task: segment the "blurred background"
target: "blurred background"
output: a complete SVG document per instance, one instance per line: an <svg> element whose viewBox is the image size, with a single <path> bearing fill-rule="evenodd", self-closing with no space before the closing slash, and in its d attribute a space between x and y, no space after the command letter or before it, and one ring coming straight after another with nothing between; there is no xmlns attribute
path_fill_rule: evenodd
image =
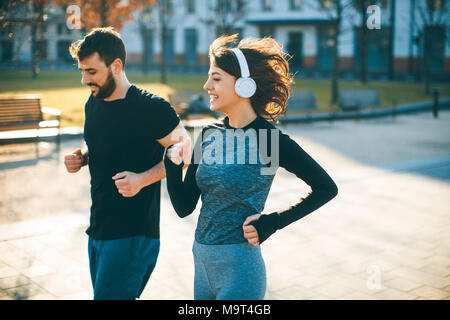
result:
<svg viewBox="0 0 450 320"><path fill-rule="evenodd" d="M76 65L68 51L70 44L97 26L114 26L125 42L127 50L126 69L132 81L166 98L175 93L201 91L209 65L208 54L209 44L219 35L238 33L241 38L271 36L280 42L290 57L290 68L296 79L293 89L306 89L313 93L318 110L339 109L339 90L349 88L374 88L377 92L382 106L431 99L433 87L440 87L440 96L449 96L450 66L449 12L450 6L445 0L285 0L281 1L261 0L162 0L158 1L144 0L130 1L108 0L103 1L19 0L0 2L0 95L40 92L45 106L61 109L63 126L80 126L83 122L83 106L89 91L81 87ZM63 105L59 98L60 93L67 97ZM367 9L372 5L377 7L372 10Z"/></svg>
<svg viewBox="0 0 450 320"><path fill-rule="evenodd" d="M298 141L335 179L340 189L338 198L310 218L307 230L301 223L276 236L272 246L266 245L269 279L267 298L280 299L328 298L383 299L448 299L450 295L450 240L448 234L450 219L450 2L444 0L137 0L6 0L0 2L0 299L22 299L91 298L84 230L88 222L90 204L89 174L86 168L76 175L66 174L62 158L83 143L84 106L91 91L81 85L81 75L68 50L73 41L80 39L95 27L113 26L121 35L127 50L126 71L129 81L169 100L190 131L220 116L209 112L209 96L201 89L207 78L209 44L220 35L237 33L240 38L272 36L282 45L295 78L286 114L279 118L281 128ZM192 266L190 250L196 220L190 217L184 225L175 218L163 182L162 207L162 230L178 230L176 239L163 232L161 258L156 270L152 289L145 290L144 299L192 298ZM298 192L289 193L293 185L306 192L308 188L292 176L282 174L276 179L268 200L268 209L277 210L298 199ZM381 286L369 286L368 282L378 271L382 276ZM292 252L282 246L288 242L295 244ZM305 259L297 258L297 248L302 248ZM287 255L291 261L276 267ZM171 255L177 255L177 264L173 263Z"/></svg>

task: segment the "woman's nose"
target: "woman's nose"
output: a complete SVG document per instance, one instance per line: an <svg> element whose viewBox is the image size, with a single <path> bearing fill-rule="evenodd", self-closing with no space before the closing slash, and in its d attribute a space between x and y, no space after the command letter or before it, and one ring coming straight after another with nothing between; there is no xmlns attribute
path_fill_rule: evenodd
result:
<svg viewBox="0 0 450 320"><path fill-rule="evenodd" d="M205 83L203 87L204 90L208 91L212 90L211 81L208 79Z"/></svg>

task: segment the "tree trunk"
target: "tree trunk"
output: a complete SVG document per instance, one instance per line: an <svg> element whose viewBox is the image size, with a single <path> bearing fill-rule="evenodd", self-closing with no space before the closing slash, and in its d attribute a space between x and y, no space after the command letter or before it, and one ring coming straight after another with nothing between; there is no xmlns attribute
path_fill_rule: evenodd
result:
<svg viewBox="0 0 450 320"><path fill-rule="evenodd" d="M37 40L37 26L32 24L31 29L31 35L32 53L31 65L32 77L33 79L37 79L39 71L39 67L38 56L39 52Z"/></svg>
<svg viewBox="0 0 450 320"><path fill-rule="evenodd" d="M165 30L164 29L162 39L163 37L162 44L163 48L162 48L161 67L161 83L166 84L167 84L167 75L166 56L166 51L167 35L167 30Z"/></svg>
<svg viewBox="0 0 450 320"><path fill-rule="evenodd" d="M332 79L332 87L331 89L332 91L331 98L332 96L331 103L335 105L338 101L338 96L339 86L338 82L339 62L339 57L338 52L339 42L340 26L342 15L342 8L340 0L336 0L335 2L337 18L336 16L336 22L334 27L333 42L333 56Z"/></svg>
<svg viewBox="0 0 450 320"><path fill-rule="evenodd" d="M391 0L390 26L389 43L389 50L388 71L388 79L393 81L394 77L394 43L395 21L395 14L396 0Z"/></svg>
<svg viewBox="0 0 450 320"><path fill-rule="evenodd" d="M101 27L106 27L108 26L108 22L107 18L108 14L108 5L107 0L102 0L101 5Z"/></svg>
<svg viewBox="0 0 450 320"><path fill-rule="evenodd" d="M430 39L431 38L429 34L430 32L427 33L427 29L425 26L423 35L424 37L424 44L423 63L425 79L425 91L426 95L430 95L431 91L431 74L430 70L431 68L430 63L431 65L430 56L430 51L431 46Z"/></svg>
<svg viewBox="0 0 450 320"><path fill-rule="evenodd" d="M148 72L149 67L148 54L147 54L150 49L149 38L149 31L144 24L140 26L140 31L143 44L142 64L142 70L144 74L147 74Z"/></svg>
<svg viewBox="0 0 450 320"><path fill-rule="evenodd" d="M364 0L364 5L361 6L360 10L362 20L360 34L360 45L361 49L360 56L360 81L363 83L367 83L367 35L366 18L365 20L366 14L366 8L365 4L366 2Z"/></svg>
<svg viewBox="0 0 450 320"><path fill-rule="evenodd" d="M31 33L32 55L31 63L32 75L32 79L37 79L39 72L39 59L41 55L41 51L42 49L38 40L42 40L42 26L44 22L44 4L37 1L33 9L31 27Z"/></svg>
<svg viewBox="0 0 450 320"><path fill-rule="evenodd" d="M167 52L166 51L167 37L168 39L167 32L168 34L166 16L164 12L162 15L162 19L160 20L161 24L161 41L162 49L161 51L162 53L160 61L160 69L161 83L166 84L167 84L167 73L166 56Z"/></svg>
<svg viewBox="0 0 450 320"><path fill-rule="evenodd" d="M158 4L159 22L160 27L159 31L160 31L161 46L160 67L160 80L162 84L167 84L167 62L166 58L167 52L166 48L168 39L168 22L170 14L169 9L169 5L167 0L160 0L156 3Z"/></svg>

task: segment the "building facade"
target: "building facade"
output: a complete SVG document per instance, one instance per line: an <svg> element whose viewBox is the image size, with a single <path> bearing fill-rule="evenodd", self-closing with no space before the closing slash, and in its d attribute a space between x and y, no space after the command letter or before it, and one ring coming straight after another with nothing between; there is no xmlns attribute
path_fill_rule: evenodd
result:
<svg viewBox="0 0 450 320"><path fill-rule="evenodd" d="M334 36L337 15L332 0L243 0L241 7L232 6L240 1L213 0L167 0L166 18L165 59L169 72L204 72L208 67L208 46L218 35L221 26L224 22L242 37L254 37L271 36L281 43L290 56L291 69L300 76L325 77L329 76L333 63ZM361 64L361 51L364 46L367 57L367 70L370 77L377 79L387 78L390 67L396 78L421 78L426 67L438 79L450 79L450 1L440 0L381 0L373 1L379 8L379 19L370 12L363 20L357 9L346 6L342 13L338 43L338 54L341 75L345 77L357 77ZM135 12L135 21L127 22L121 32L128 51L128 65L139 71L144 60L150 72L159 70L163 52L162 37L162 21L159 7L155 5L144 12ZM80 38L80 32L66 27L63 15L55 14L45 27L45 38L35 45L43 47L41 60L51 66L71 64L67 49L71 41ZM32 44L27 40L27 28L14 39L8 38L8 30L2 30L0 36L0 52L1 64L24 64L31 59ZM368 29L366 19L379 24L379 28ZM221 5L227 10L215 10ZM340 0L344 4L349 0Z"/></svg>

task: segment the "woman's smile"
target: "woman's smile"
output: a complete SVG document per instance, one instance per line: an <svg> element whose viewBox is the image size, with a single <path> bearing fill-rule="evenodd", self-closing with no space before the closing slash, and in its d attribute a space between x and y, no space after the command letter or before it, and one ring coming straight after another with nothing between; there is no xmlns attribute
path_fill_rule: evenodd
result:
<svg viewBox="0 0 450 320"><path fill-rule="evenodd" d="M209 92L210 99L210 103L212 104L218 100L218 96L214 94L210 93Z"/></svg>

